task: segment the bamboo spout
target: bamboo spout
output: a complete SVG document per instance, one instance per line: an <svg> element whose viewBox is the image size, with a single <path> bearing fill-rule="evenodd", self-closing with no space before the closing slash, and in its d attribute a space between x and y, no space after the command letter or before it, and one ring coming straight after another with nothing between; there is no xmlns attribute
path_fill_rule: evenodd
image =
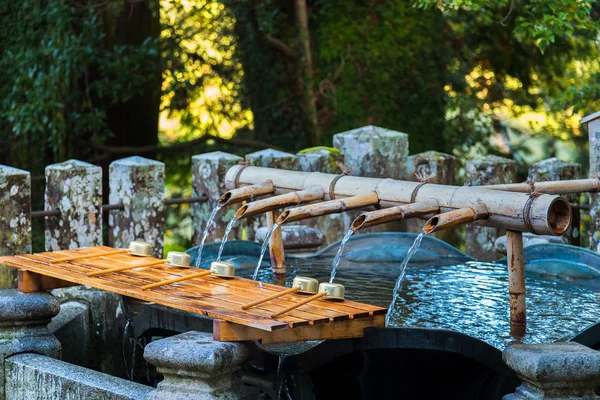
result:
<svg viewBox="0 0 600 400"><path fill-rule="evenodd" d="M296 205L303 203L322 199L325 194L323 187L319 186L314 186L314 187L307 189L288 193L260 200L249 203L239 208L234 217L235 219L239 219L275 210L289 206Z"/></svg>
<svg viewBox="0 0 600 400"><path fill-rule="evenodd" d="M434 216L428 220L423 229L424 234L428 234L462 224L471 223L478 220L487 218L488 214L487 207L482 203L478 203L473 206L454 210Z"/></svg>
<svg viewBox="0 0 600 400"><path fill-rule="evenodd" d="M283 212L279 217L277 221L279 225L320 216L338 213L376 205L380 202L377 193L370 193L370 194L323 202L290 209Z"/></svg>
<svg viewBox="0 0 600 400"><path fill-rule="evenodd" d="M223 194L219 200L220 207L223 207L229 204L233 204L252 199L257 196L263 195L270 194L274 192L274 186L272 181L268 180L258 184L246 186L231 190Z"/></svg>
<svg viewBox="0 0 600 400"><path fill-rule="evenodd" d="M378 225L394 221L423 216L428 214L437 213L440 209L438 201L431 199L433 200L414 203L363 213L356 218L351 225L351 229L355 231L361 229Z"/></svg>

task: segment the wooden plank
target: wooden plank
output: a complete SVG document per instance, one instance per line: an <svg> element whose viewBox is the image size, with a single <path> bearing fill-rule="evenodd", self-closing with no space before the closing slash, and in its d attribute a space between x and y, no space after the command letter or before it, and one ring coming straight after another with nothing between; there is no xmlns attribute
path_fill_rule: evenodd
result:
<svg viewBox="0 0 600 400"><path fill-rule="evenodd" d="M20 292L27 293L40 291L73 286L78 285L71 282L32 272L22 269L18 270L18 289Z"/></svg>
<svg viewBox="0 0 600 400"><path fill-rule="evenodd" d="M328 340L337 339L356 338L364 336L364 329L370 327L385 327L385 315L379 315L371 317L311 326L307 326L291 329L268 332L250 327L229 322L222 320L214 320L213 325L213 339L220 341L234 341L257 340L264 344L294 342L312 340Z"/></svg>

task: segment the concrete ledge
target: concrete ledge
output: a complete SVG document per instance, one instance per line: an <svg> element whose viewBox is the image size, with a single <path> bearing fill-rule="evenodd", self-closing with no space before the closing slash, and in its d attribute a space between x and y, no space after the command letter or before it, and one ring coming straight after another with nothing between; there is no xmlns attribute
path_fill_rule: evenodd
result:
<svg viewBox="0 0 600 400"><path fill-rule="evenodd" d="M27 353L12 356L6 360L6 400L25 400L94 399L117 400L132 400L143 399L153 388L74 365L36 354Z"/></svg>

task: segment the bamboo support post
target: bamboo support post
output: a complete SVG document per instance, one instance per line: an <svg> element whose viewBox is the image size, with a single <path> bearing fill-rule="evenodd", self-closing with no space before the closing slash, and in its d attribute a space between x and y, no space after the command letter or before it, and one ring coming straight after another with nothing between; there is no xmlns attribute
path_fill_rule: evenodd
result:
<svg viewBox="0 0 600 400"><path fill-rule="evenodd" d="M161 281L151 284L146 285L141 287L142 290L152 289L161 286L168 285L186 280L192 279L208 275L212 273L209 269L201 272L167 280Z"/></svg>
<svg viewBox="0 0 600 400"><path fill-rule="evenodd" d="M510 310L510 319L511 325L526 325L526 293L524 271L524 263L523 240L522 233L509 230L506 232L507 244L508 276L509 280Z"/></svg>
<svg viewBox="0 0 600 400"><path fill-rule="evenodd" d="M243 187L231 190L227 192L222 195L219 201L219 205L223 207L227 205L237 203L248 200L252 200L256 197L263 195L272 194L274 190L274 187L272 181L266 181L257 184Z"/></svg>
<svg viewBox="0 0 600 400"><path fill-rule="evenodd" d="M271 318L276 318L303 305L320 298L326 296L326 294L321 292L320 292L301 301L295 304L277 312L271 315Z"/></svg>
<svg viewBox="0 0 600 400"><path fill-rule="evenodd" d="M248 217L290 206L322 199L325 193L323 187L315 186L307 189L296 191L252 202L244 205L235 214L234 218L239 219Z"/></svg>
<svg viewBox="0 0 600 400"><path fill-rule="evenodd" d="M249 166L234 166L227 173L226 180L228 189L272 180L277 195L294 191L298 191L317 186L328 189L324 197L327 200L377 193L380 200L380 206L385 207L432 200L438 200L441 212L473 206L478 203L486 204L488 211L488 218L474 221L474 225L497 227L516 231L531 232L541 235L562 235L567 229L571 220L570 204L565 199L555 195L543 194L532 198L527 193L499 192L477 187L444 185L387 179L373 178L283 170Z"/></svg>
<svg viewBox="0 0 600 400"><path fill-rule="evenodd" d="M472 207L467 207L451 211L434 216L428 220L423 229L424 234L428 234L455 226L462 224L470 223L482 219L487 218L488 214L487 208L484 204L480 203L475 205Z"/></svg>
<svg viewBox="0 0 600 400"><path fill-rule="evenodd" d="M270 254L272 272L277 275L284 275L286 272L285 257L282 233L280 228L278 228L273 231L271 236L269 240ZM274 210L267 213L267 224L270 230L274 224L277 217Z"/></svg>
<svg viewBox="0 0 600 400"><path fill-rule="evenodd" d="M132 264L124 266L116 267L98 271L88 272L87 275L88 277L101 275L133 269L145 267L157 265L164 264L164 260L155 260L147 262L136 264Z"/></svg>
<svg viewBox="0 0 600 400"><path fill-rule="evenodd" d="M600 180L595 178L588 179L567 180L557 181L536 182L531 184L527 183L521 183L501 184L481 186L481 188L491 190L497 190L514 192L527 193L534 191L538 193L551 194L566 194L587 192L596 193L600 191Z"/></svg>
<svg viewBox="0 0 600 400"><path fill-rule="evenodd" d="M262 299L257 300L250 303L245 304L241 307L244 311L255 306L266 302L283 296L289 294L295 293L296 292L301 289L294 287L293 287L283 291L275 293Z"/></svg>
<svg viewBox="0 0 600 400"><path fill-rule="evenodd" d="M361 214L355 219L351 225L351 229L355 231L360 229L374 226L394 221L397 221L426 215L439 212L440 208L437 200L429 200L431 201L426 201L387 208Z"/></svg>
<svg viewBox="0 0 600 400"><path fill-rule="evenodd" d="M108 251L104 252L100 252L95 254L91 254L72 256L53 259L52 258L51 263L56 263L86 259L106 256L113 255L129 253L129 249L120 249L118 250Z"/></svg>
<svg viewBox="0 0 600 400"><path fill-rule="evenodd" d="M377 205L379 202L378 194L373 192L362 196L355 196L337 200L332 200L290 209L283 212L279 217L277 221L279 225L311 218L343 212Z"/></svg>

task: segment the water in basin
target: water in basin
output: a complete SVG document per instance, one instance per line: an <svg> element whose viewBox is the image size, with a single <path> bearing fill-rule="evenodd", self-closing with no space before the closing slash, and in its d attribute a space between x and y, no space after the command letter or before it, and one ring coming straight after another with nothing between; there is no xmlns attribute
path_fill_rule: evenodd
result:
<svg viewBox="0 0 600 400"><path fill-rule="evenodd" d="M407 269L396 304L390 316L390 326L452 329L483 340L500 349L514 339L510 335L508 284L506 266L501 263L486 263L474 261L450 246L431 238L426 237ZM553 271L548 274L540 274L539 265L532 263L531 271L526 272L528 325L523 341L527 343L538 343L565 340L600 320L599 294L600 290L600 276L591 268L581 265L571 270L557 267L561 260L552 259ZM401 233L401 238L389 235L357 235L349 241L336 276L336 282L346 286L346 299L387 307L392 299L392 293L402 260L415 235ZM314 257L304 258L287 258L288 274L275 282L289 286L296 275L310 276L322 281L328 280L336 248L332 246ZM242 260L251 259L240 264L237 275L251 278L254 266L250 260L257 257L247 252ZM269 268L262 268L258 276L259 281L274 282ZM232 261L239 261L241 256L237 255Z"/></svg>

